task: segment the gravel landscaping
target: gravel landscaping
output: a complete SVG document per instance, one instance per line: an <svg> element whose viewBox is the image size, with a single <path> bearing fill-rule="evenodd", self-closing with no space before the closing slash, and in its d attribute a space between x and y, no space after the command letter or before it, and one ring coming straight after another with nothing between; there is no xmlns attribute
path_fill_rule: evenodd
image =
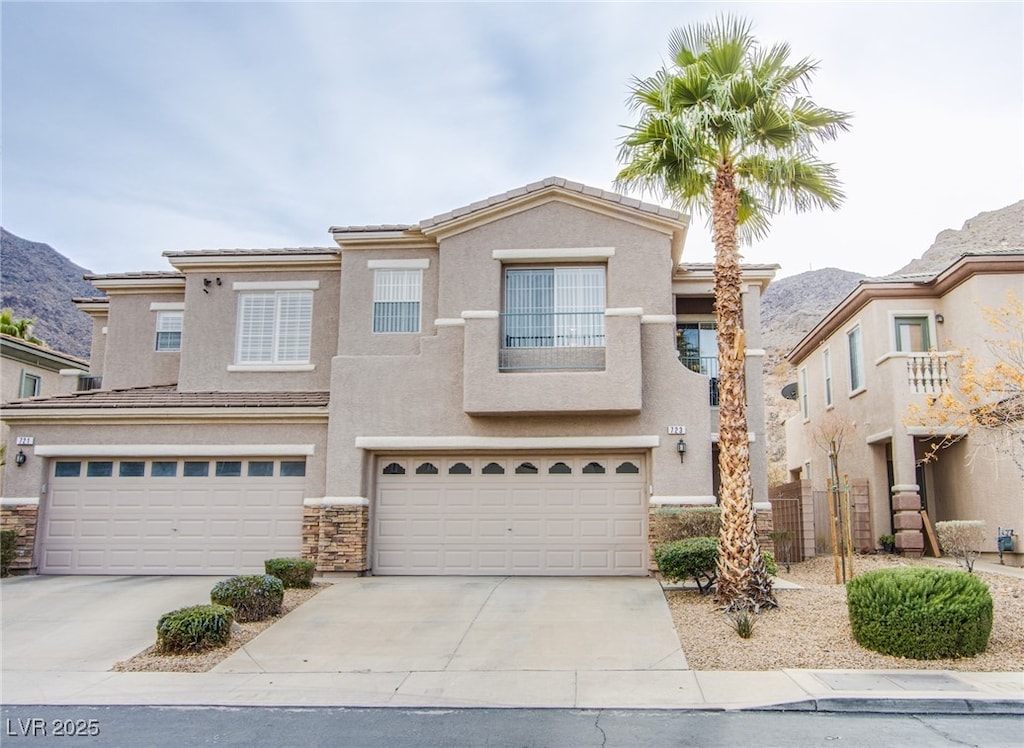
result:
<svg viewBox="0 0 1024 748"><path fill-rule="evenodd" d="M162 654L155 651L155 644L149 647L130 659L116 663L111 670L127 672L206 672L272 625L279 619L307 601L324 589L327 585L314 583L309 589L285 588L281 614L259 621L234 624L230 641L224 646L202 652L189 654ZM154 643L156 637L154 621Z"/></svg>
<svg viewBox="0 0 1024 748"><path fill-rule="evenodd" d="M778 578L798 584L803 589L776 589L779 608L758 614L752 638L742 640L732 628L728 617L716 608L712 598L691 589L666 589L666 596L689 667L695 670L757 671L787 669L935 669L978 672L1001 671L1024 671L1024 579L998 574L974 571L988 586L994 603L994 623L987 650L976 657L925 661L900 658L879 654L861 647L852 637L846 605L845 586L836 584L832 556L823 556L792 565L790 573L781 564ZM951 568L933 559L908 560L894 555L855 556L853 569L856 574L897 565L916 564Z"/></svg>

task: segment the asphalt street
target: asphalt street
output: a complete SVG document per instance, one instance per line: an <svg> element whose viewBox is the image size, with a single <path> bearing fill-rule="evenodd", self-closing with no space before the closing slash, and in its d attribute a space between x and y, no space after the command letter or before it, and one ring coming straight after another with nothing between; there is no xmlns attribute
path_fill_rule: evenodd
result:
<svg viewBox="0 0 1024 748"><path fill-rule="evenodd" d="M5 746L115 746L120 747L245 746L361 748L452 747L524 748L528 747L621 748L670 746L787 748L818 747L837 748L901 746L936 747L950 746L1019 747L1024 721L1020 715L962 715L741 711L518 709L281 708L277 707L27 706L0 707L0 742Z"/></svg>

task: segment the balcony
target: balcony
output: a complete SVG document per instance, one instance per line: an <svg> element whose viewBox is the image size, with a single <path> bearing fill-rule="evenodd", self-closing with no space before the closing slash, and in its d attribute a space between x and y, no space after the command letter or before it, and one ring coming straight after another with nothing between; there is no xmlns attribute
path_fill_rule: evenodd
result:
<svg viewBox="0 0 1024 748"><path fill-rule="evenodd" d="M709 377L709 403L711 407L719 407L718 376L718 356L702 356L692 355L679 351L678 355L680 361L684 366L692 371Z"/></svg>
<svg viewBox="0 0 1024 748"><path fill-rule="evenodd" d="M947 369L949 360L954 354L950 352L931 352L927 353L908 353L906 363L906 377L910 392L914 394L935 395L941 394L948 387L949 379Z"/></svg>
<svg viewBox="0 0 1024 748"><path fill-rule="evenodd" d="M605 367L605 313L601 312L531 313L501 313L502 344L499 353L499 372L568 370L585 371L602 371Z"/></svg>
<svg viewBox="0 0 1024 748"><path fill-rule="evenodd" d="M473 415L610 414L639 413L642 401L641 310L631 308L579 313L502 315L495 311L464 312L463 408L466 413Z"/></svg>

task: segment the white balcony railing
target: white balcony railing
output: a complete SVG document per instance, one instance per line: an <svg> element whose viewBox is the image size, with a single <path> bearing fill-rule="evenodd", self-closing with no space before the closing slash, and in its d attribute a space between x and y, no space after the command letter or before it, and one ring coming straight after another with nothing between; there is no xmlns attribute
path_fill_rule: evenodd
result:
<svg viewBox="0 0 1024 748"><path fill-rule="evenodd" d="M906 367L909 390L912 394L939 395L947 388L949 381L947 368L948 362L955 354L951 352L930 352L926 353L907 353Z"/></svg>

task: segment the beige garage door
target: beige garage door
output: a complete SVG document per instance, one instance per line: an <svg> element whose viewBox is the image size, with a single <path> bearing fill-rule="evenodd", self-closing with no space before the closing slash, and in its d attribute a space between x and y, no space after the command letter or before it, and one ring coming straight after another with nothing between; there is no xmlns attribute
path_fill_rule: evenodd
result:
<svg viewBox="0 0 1024 748"><path fill-rule="evenodd" d="M305 466L303 460L239 459L60 459L51 462L50 493L42 518L40 572L70 574L213 574L262 573L265 559L300 555Z"/></svg>
<svg viewBox="0 0 1024 748"><path fill-rule="evenodd" d="M384 456L377 463L378 492L374 513L373 572L379 574L554 575L645 575L647 564L645 481L642 455L500 456L445 457L433 456Z"/></svg>

